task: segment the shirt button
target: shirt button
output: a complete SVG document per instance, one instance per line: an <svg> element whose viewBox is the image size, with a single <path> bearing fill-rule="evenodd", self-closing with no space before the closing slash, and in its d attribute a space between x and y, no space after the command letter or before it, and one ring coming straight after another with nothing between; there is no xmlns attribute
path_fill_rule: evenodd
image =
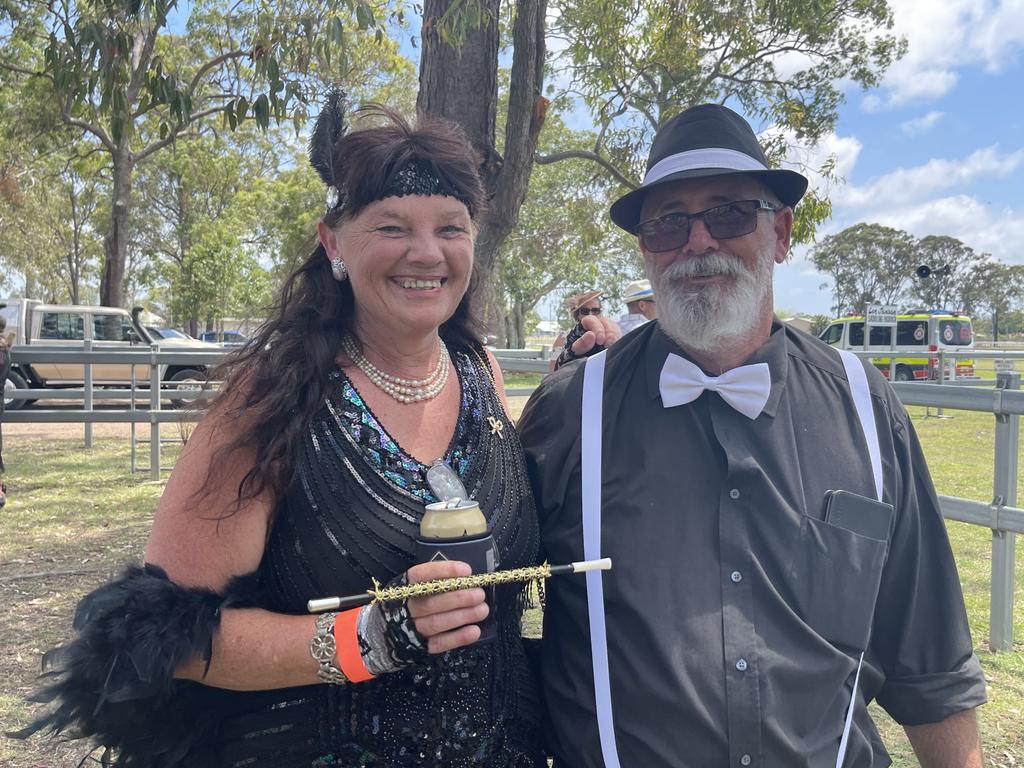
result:
<svg viewBox="0 0 1024 768"><path fill-rule="evenodd" d="M743 672L747 670L748 664L745 659L741 658L736 662L735 666L738 671Z"/></svg>
<svg viewBox="0 0 1024 768"><path fill-rule="evenodd" d="M749 754L745 754L741 756L740 761L741 765L745 766L749 766L753 760Z"/></svg>
<svg viewBox="0 0 1024 768"><path fill-rule="evenodd" d="M737 583L742 582L742 574L738 571L733 571L730 576L732 582Z"/></svg>
<svg viewBox="0 0 1024 768"><path fill-rule="evenodd" d="M740 491L734 488L729 491L730 498L734 500L739 499L740 495Z"/></svg>

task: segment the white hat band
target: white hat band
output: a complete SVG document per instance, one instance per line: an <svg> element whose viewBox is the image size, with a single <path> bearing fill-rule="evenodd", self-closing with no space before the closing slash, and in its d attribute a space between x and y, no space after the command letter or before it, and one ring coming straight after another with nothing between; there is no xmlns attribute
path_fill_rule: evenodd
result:
<svg viewBox="0 0 1024 768"><path fill-rule="evenodd" d="M720 148L706 148L704 149L690 150L665 157L649 169L643 181L644 186L655 182L667 176L678 172L695 169L718 168L737 171L765 171L769 168L745 153L735 150Z"/></svg>

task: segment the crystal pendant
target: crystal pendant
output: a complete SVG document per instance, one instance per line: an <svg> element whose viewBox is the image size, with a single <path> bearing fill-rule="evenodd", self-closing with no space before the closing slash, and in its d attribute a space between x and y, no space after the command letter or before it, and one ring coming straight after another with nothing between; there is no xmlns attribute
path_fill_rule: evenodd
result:
<svg viewBox="0 0 1024 768"><path fill-rule="evenodd" d="M462 500L469 498L466 489L455 471L440 459L435 459L426 474L427 483L436 498L441 501Z"/></svg>

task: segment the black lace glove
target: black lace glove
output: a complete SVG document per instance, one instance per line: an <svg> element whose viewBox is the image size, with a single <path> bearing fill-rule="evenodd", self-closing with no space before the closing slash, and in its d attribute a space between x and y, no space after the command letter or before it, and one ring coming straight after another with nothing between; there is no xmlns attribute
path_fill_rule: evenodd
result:
<svg viewBox="0 0 1024 768"><path fill-rule="evenodd" d="M391 601L383 603L372 603L362 608L357 625L357 630L363 662L369 672L375 675L386 674L416 664L422 663L429 657L426 640L416 629L408 610L407 601ZM406 586L408 582L406 573L402 573L388 582L387 587Z"/></svg>
<svg viewBox="0 0 1024 768"><path fill-rule="evenodd" d="M572 345L584 335L588 331L579 323L567 334L564 348L555 361L555 370L564 365L574 360L585 358L603 351L605 347L600 345L596 345L589 351L582 355L575 354L572 349Z"/></svg>

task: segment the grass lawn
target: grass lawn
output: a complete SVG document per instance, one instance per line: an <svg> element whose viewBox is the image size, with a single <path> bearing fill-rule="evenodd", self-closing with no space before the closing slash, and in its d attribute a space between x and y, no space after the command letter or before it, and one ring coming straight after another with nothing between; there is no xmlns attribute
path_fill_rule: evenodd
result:
<svg viewBox="0 0 1024 768"><path fill-rule="evenodd" d="M127 439L101 439L91 451L82 450L80 441L25 438L5 444L11 502L0 513L0 693L0 732L25 725L32 710L22 702L31 689L41 653L68 637L70 617L77 599L125 562L139 558L163 483L148 481L148 474L130 475ZM980 721L989 767L1024 766L1024 553L1018 556L1014 652L994 654L987 651L991 532L984 528L954 522L948 526L965 592L976 647L988 680L990 703L981 710ZM940 493L987 501L992 497L993 437L993 416L947 411L951 419L924 418L924 408L913 408L912 414ZM38 741L26 743L0 738L0 765L4 768L63 768L77 765L83 748ZM878 709L875 715L898 768L917 766L901 730ZM512 398L511 408L518 415L526 398ZM539 614L527 617L532 632L539 631ZM529 386L536 381L516 378L509 386ZM166 447L165 464L173 463L175 449Z"/></svg>

